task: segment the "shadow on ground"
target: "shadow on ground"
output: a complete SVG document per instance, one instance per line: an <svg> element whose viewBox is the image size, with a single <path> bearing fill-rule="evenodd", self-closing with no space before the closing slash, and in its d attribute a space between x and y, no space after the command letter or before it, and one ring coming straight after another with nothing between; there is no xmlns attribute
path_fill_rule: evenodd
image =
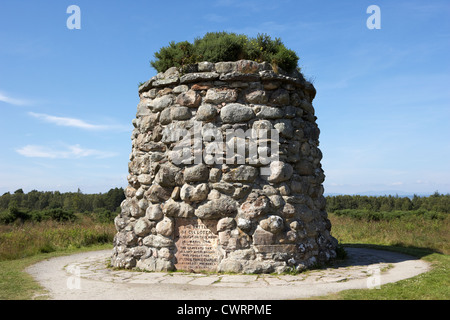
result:
<svg viewBox="0 0 450 320"><path fill-rule="evenodd" d="M380 245L356 243L347 243L342 245L343 248L347 253L345 257L341 259L337 259L325 267L334 268L356 266L364 266L369 264L382 263L397 263L401 262L421 259L434 253L442 253L434 249L400 245ZM361 252L356 260L354 256L350 251L349 248L360 249L370 249L384 251L383 255L374 254L367 255L366 259L361 259ZM386 251L394 253L392 254L385 254Z"/></svg>

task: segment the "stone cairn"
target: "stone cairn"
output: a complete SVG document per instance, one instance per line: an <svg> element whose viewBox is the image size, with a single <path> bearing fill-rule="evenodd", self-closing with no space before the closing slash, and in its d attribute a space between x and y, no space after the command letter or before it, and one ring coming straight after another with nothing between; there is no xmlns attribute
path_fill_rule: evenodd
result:
<svg viewBox="0 0 450 320"><path fill-rule="evenodd" d="M116 233L111 263L113 267L153 271L183 270L190 272L207 271L218 272L261 273L299 271L328 261L336 257L337 241L330 235L331 225L325 210L326 203L322 184L325 177L320 162L322 154L318 147L319 132L312 103L317 91L298 71L289 74L267 63L240 60L235 62L201 62L182 72L174 67L157 75L139 87L139 101L132 137L132 149L129 165L128 186L125 191L126 198L121 205L121 212L115 219ZM271 132L264 141L272 143L268 146L260 141L252 145L250 141L258 131ZM270 163L248 155L254 145L259 153L268 152ZM230 139L226 132L251 132L250 136L235 135ZM224 151L239 149L246 153L230 156ZM195 139L196 132L200 134L201 139Z"/></svg>

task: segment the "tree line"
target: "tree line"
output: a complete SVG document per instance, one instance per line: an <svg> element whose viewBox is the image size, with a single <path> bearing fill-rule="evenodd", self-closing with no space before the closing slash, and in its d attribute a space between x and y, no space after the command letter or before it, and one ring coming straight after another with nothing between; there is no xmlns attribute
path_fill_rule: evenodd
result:
<svg viewBox="0 0 450 320"><path fill-rule="evenodd" d="M90 214L97 220L103 222L112 222L119 211L121 202L125 199L123 188L114 188L105 193L91 194L85 194L80 191L62 193L58 191L41 191L33 190L25 194L21 188L12 193L8 192L3 194L0 198L0 223L10 223L18 220L27 221L25 220L41 221L47 219L62 221L72 220L76 219L76 213ZM353 214L358 210L363 210L364 216L369 213L412 212L423 212L450 213L450 194L443 195L436 191L432 196L422 197L415 195L411 198L395 196L371 196L349 195L327 196L327 211L349 215L351 209ZM360 216L362 212L357 212Z"/></svg>
<svg viewBox="0 0 450 320"><path fill-rule="evenodd" d="M341 210L347 210L352 209L365 210L375 212L410 211L416 211L420 210L424 211L442 213L450 213L450 194L440 194L437 190L434 194L427 197L422 197L415 195L411 198L407 197L391 196L369 196L349 195L327 196L327 212L335 212Z"/></svg>
<svg viewBox="0 0 450 320"><path fill-rule="evenodd" d="M41 191L33 190L25 194L21 188L12 193L8 192L3 194L0 198L0 222L7 223L13 222L17 220L28 220L41 221L47 219L60 220L58 221L74 220L76 217L75 213L86 213L93 214L98 220L105 221L111 221L120 209L120 204L125 198L124 192L123 188L112 188L107 193L89 194L83 194L79 188L77 192Z"/></svg>

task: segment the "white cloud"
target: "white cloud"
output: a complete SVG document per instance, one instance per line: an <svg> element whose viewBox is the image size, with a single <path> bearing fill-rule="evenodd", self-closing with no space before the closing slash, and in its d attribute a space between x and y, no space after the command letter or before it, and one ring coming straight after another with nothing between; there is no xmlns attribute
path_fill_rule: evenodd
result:
<svg viewBox="0 0 450 320"><path fill-rule="evenodd" d="M25 99L15 98L11 97L3 92L0 92L0 102L5 102L5 103L17 106L23 106L30 105L33 103L30 101Z"/></svg>
<svg viewBox="0 0 450 320"><path fill-rule="evenodd" d="M82 129L91 130L103 130L112 128L112 126L91 124L83 120L77 119L78 118L61 117L44 114L39 113L29 112L29 115L47 122L55 124L59 126L74 127Z"/></svg>
<svg viewBox="0 0 450 320"><path fill-rule="evenodd" d="M34 145L28 145L18 149L15 151L26 157L35 158L62 159L74 159L86 157L105 158L113 157L117 155L117 153L100 151L101 150L89 149L84 149L77 144L75 145L70 145L61 150L56 149L44 146Z"/></svg>

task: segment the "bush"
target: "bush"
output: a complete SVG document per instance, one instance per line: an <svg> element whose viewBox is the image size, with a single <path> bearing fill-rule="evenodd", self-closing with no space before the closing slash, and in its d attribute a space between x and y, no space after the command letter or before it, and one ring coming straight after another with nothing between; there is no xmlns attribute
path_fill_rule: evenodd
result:
<svg viewBox="0 0 450 320"><path fill-rule="evenodd" d="M65 210L61 208L56 208L54 209L50 209L39 211L34 211L30 213L31 219L35 222L39 222L48 220L52 220L60 222L74 221L76 220L76 216L73 212Z"/></svg>
<svg viewBox="0 0 450 320"><path fill-rule="evenodd" d="M288 72L294 71L297 67L299 58L295 52L286 48L279 38L271 39L271 37L265 34L260 34L255 38L249 38L245 35L225 32L212 32L207 34L202 38L196 38L193 44L187 41L176 43L170 41L169 46L161 48L160 51L154 54L156 60L151 61L151 66L159 72L164 72L169 68L174 66L184 70L188 66L203 61L208 61L213 63L223 61L235 61L243 59L251 60L259 62L268 62L275 66L275 68L279 67Z"/></svg>
<svg viewBox="0 0 450 320"><path fill-rule="evenodd" d="M60 208L55 208L57 209L49 209L44 211L44 215L50 217L52 220L62 222L69 221L73 221L76 219L76 215L72 212L64 210Z"/></svg>
<svg viewBox="0 0 450 320"><path fill-rule="evenodd" d="M195 57L192 44L186 41L177 43L171 41L168 47L163 47L159 52L155 53L155 58L158 60L150 62L153 67L160 72L164 71L171 67L176 67L181 68L185 66L195 62Z"/></svg>
<svg viewBox="0 0 450 320"><path fill-rule="evenodd" d="M0 223L3 224L8 224L14 222L15 218L10 212L11 211L8 210L0 212Z"/></svg>
<svg viewBox="0 0 450 320"><path fill-rule="evenodd" d="M96 221L102 223L109 223L114 222L114 219L117 215L117 213L109 211L110 210L104 209L95 209L93 213L93 217L95 220Z"/></svg>
<svg viewBox="0 0 450 320"><path fill-rule="evenodd" d="M26 212L22 211L15 207L10 207L8 210L4 211L0 214L0 222L4 224L12 223L13 222L17 220L25 221L30 219L30 215Z"/></svg>
<svg viewBox="0 0 450 320"><path fill-rule="evenodd" d="M60 208L37 211L25 212L14 207L0 213L0 224L9 224L18 221L24 222L27 221L39 222L43 221L52 220L60 222L75 221L77 216L71 211L64 210Z"/></svg>
<svg viewBox="0 0 450 320"><path fill-rule="evenodd" d="M195 57L202 60L195 62L206 61L212 62L227 61L236 61L245 58L245 46L247 41L247 37L242 35L237 35L233 33L218 32L216 33L208 33L202 38L197 38L194 43Z"/></svg>

